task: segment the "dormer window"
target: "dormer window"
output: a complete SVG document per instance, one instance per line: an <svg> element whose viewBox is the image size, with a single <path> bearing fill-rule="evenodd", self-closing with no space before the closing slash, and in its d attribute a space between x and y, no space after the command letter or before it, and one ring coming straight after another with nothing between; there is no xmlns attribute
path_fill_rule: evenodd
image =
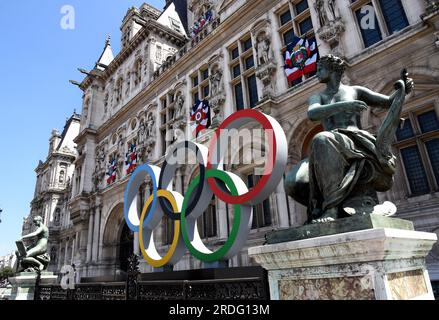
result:
<svg viewBox="0 0 439 320"><path fill-rule="evenodd" d="M171 28L176 31L179 32L181 32L181 25L179 21L174 19L170 17L169 16L170 24Z"/></svg>

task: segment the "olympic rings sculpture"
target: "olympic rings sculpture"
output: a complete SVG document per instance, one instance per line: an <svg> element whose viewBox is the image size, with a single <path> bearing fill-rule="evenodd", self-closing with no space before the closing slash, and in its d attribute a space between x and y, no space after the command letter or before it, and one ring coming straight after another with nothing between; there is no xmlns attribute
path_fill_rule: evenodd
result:
<svg viewBox="0 0 439 320"><path fill-rule="evenodd" d="M204 262L212 262L230 259L238 253L246 243L252 224L253 206L261 203L265 200L274 192L281 180L286 169L288 149L286 137L281 125L273 118L257 110L249 109L236 112L226 119L215 132L209 147L190 141L186 141L176 144L166 156L161 169L155 165L144 164L138 167L132 175L125 190L124 203L124 214L127 225L134 232L138 232L140 249L145 260L149 265L158 268L168 265L175 265L183 256L188 248L191 255ZM250 123L256 121L261 125L269 139L268 148L268 157L271 161L266 164L263 174L258 183L250 190L238 175L222 170L225 154L228 149L219 147L228 141L228 132L232 129L238 129ZM197 220L207 209L214 195L226 203L233 205L234 211L233 222L230 234L223 246L213 252L204 245L197 229ZM176 154L182 149L190 151L196 156L199 168L199 175L192 180L184 196L172 189L174 175L177 169L177 162L172 161ZM159 224L164 215L172 219L174 226L174 234L172 243L164 257L159 254L154 243L153 234L154 230ZM148 175L152 180L152 193L145 203L139 219L137 207L137 197L138 191Z"/></svg>

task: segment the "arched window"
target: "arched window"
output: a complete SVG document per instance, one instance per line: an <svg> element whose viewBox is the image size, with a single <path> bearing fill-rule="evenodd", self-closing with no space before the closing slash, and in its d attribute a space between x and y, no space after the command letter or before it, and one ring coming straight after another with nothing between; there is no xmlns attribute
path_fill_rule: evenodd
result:
<svg viewBox="0 0 439 320"><path fill-rule="evenodd" d="M216 211L216 207L215 198L213 197L211 202L209 206L202 216L197 220L198 228L200 235L201 239L211 238L217 236L217 226Z"/></svg>
<svg viewBox="0 0 439 320"><path fill-rule="evenodd" d="M59 176L59 183L62 184L65 182L65 171L63 170L61 170Z"/></svg>
<svg viewBox="0 0 439 320"><path fill-rule="evenodd" d="M405 175L409 196L417 196L439 191L439 113L432 107L425 109L417 110L408 113L405 118L404 126L397 131L395 147L399 150L400 156L399 158L403 165L403 171Z"/></svg>
<svg viewBox="0 0 439 320"><path fill-rule="evenodd" d="M50 258L52 263L56 262L57 258L56 252L56 250L57 252L56 247L52 247L51 249Z"/></svg>
<svg viewBox="0 0 439 320"><path fill-rule="evenodd" d="M60 222L61 214L61 209L59 208L57 208L55 212L54 221L56 226L58 226Z"/></svg>

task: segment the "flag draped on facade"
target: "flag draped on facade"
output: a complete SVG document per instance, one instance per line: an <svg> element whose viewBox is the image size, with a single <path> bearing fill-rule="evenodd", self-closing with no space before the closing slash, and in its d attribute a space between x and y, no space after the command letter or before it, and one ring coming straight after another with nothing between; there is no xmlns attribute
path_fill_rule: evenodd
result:
<svg viewBox="0 0 439 320"><path fill-rule="evenodd" d="M126 167L126 173L129 174L133 172L136 168L137 164L137 152L136 145L131 143L128 151L126 154L126 159L125 163Z"/></svg>
<svg viewBox="0 0 439 320"><path fill-rule="evenodd" d="M195 21L193 26L190 29L192 38L194 38L207 24L211 22L213 16L211 10L208 10L207 12L196 21Z"/></svg>
<svg viewBox="0 0 439 320"><path fill-rule="evenodd" d="M204 101L197 101L193 107L192 106L191 115L191 120L196 122L196 127L194 132L194 136L197 137L200 131L201 131L210 127L211 123L211 114L209 102L206 100L202 100Z"/></svg>
<svg viewBox="0 0 439 320"><path fill-rule="evenodd" d="M117 163L116 158L113 158L113 159L109 161L108 170L107 168L107 173L106 173L108 177L107 180L107 184L111 184L115 182L116 178L117 171Z"/></svg>
<svg viewBox="0 0 439 320"><path fill-rule="evenodd" d="M317 69L317 61L318 55L316 41L314 40L309 40L305 38L294 37L293 41L288 45L285 54L285 72L288 79L291 82L301 78L304 75L306 75L316 71Z"/></svg>

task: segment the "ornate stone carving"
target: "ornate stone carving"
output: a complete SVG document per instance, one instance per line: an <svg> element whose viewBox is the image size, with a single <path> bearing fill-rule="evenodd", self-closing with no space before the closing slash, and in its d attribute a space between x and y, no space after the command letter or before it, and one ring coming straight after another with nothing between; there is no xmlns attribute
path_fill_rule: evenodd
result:
<svg viewBox="0 0 439 320"><path fill-rule="evenodd" d="M190 0L188 6L189 10L197 15L197 14L204 13L200 11L212 9L211 8L213 7L213 1L211 0Z"/></svg>
<svg viewBox="0 0 439 320"><path fill-rule="evenodd" d="M435 44L438 49L439 49L439 31L437 32L435 32Z"/></svg>
<svg viewBox="0 0 439 320"><path fill-rule="evenodd" d="M215 65L213 69L212 67L212 72L210 78L211 91L211 95L214 96L218 95L222 90L222 79L223 75L222 71L218 65Z"/></svg>
<svg viewBox="0 0 439 320"><path fill-rule="evenodd" d="M126 139L123 134L122 132L118 134L118 138L117 155L118 153L117 162L117 171L118 177L122 177L123 175L125 149L125 145Z"/></svg>
<svg viewBox="0 0 439 320"><path fill-rule="evenodd" d="M138 146L143 146L146 140L146 128L145 121L143 118L140 122L139 127L137 134L137 142Z"/></svg>
<svg viewBox="0 0 439 320"><path fill-rule="evenodd" d="M210 67L209 68L209 72L210 76L209 78L211 91L210 92L210 96L209 103L211 107L212 117L212 122L211 127L217 127L221 123L223 118L221 110L222 107L225 102L225 96L222 65L223 63L223 54L216 54L210 58L208 63Z"/></svg>
<svg viewBox="0 0 439 320"><path fill-rule="evenodd" d="M263 98L272 98L274 94L275 86L275 82L274 78L276 71L276 64L273 62L268 63L270 64L266 64L261 66L257 68L256 72L256 76L262 81L263 85L262 94L263 92Z"/></svg>
<svg viewBox="0 0 439 320"><path fill-rule="evenodd" d="M340 40L341 34L345 31L345 27L344 23L341 18L338 8L336 6L336 0L317 0L315 4L315 9L319 18L320 28L316 31L321 40L329 44L330 47L334 54L338 55L343 56L343 48L341 47Z"/></svg>
<svg viewBox="0 0 439 320"><path fill-rule="evenodd" d="M155 122L153 113L149 112L146 119L142 119L140 123L138 134L138 146L137 144L138 156L142 163L146 162L150 154L153 150L156 142L155 139Z"/></svg>
<svg viewBox="0 0 439 320"><path fill-rule="evenodd" d="M272 40L271 39L271 21L266 19L258 22L254 25L251 31L253 38L256 42L257 56L257 61L256 76L262 81L263 85L263 98L269 98L273 97L275 89L276 84L276 80L275 76L277 68L276 67L277 65L274 59L273 54L271 47Z"/></svg>
<svg viewBox="0 0 439 320"><path fill-rule="evenodd" d="M272 60L271 56L272 56L270 48L271 46L271 41L265 32L260 32L256 38L257 44L257 62L258 66L260 66L268 63Z"/></svg>
<svg viewBox="0 0 439 320"><path fill-rule="evenodd" d="M102 145L96 149L95 160L95 169L93 175L93 181L94 191L98 191L101 183L103 180L105 176L105 161L106 157L105 152L105 145Z"/></svg>
<svg viewBox="0 0 439 320"><path fill-rule="evenodd" d="M429 14L439 11L439 1L437 0L426 0L427 7L426 9L426 13Z"/></svg>
<svg viewBox="0 0 439 320"><path fill-rule="evenodd" d="M183 92L179 91L175 94L173 109L174 107L173 127L174 129L179 131L185 127L186 126L185 115L187 114L185 104L185 100Z"/></svg>

